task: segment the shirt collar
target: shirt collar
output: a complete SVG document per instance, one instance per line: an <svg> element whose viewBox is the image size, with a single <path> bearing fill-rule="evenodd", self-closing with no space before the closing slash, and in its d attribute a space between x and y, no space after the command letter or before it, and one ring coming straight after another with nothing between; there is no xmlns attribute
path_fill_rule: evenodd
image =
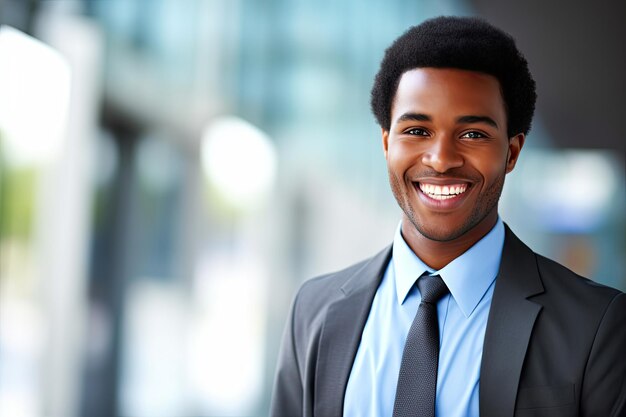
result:
<svg viewBox="0 0 626 417"><path fill-rule="evenodd" d="M490 232L460 256L438 271L427 266L410 248L403 238L401 232L401 222L396 230L392 252L392 259L395 276L396 292L398 303L403 304L407 296L418 278L425 272L439 274L448 287L452 296L466 317L470 316L496 277L499 268L504 240L504 226L499 216L497 222Z"/></svg>

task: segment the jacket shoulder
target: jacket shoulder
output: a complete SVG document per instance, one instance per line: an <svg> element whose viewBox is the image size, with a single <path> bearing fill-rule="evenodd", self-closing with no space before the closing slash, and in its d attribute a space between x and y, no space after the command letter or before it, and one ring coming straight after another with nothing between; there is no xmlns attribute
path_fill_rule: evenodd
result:
<svg viewBox="0 0 626 417"><path fill-rule="evenodd" d="M576 302L586 301L597 305L604 300L604 305L623 292L617 289L604 285L577 274L561 264L555 261L538 254L536 254L537 266L544 285L547 291L554 290L558 290L561 295L567 297L568 295ZM566 291L562 290L565 288L569 289Z"/></svg>
<svg viewBox="0 0 626 417"><path fill-rule="evenodd" d="M300 287L296 296L296 300L299 309L311 311L319 311L333 302L342 294L341 289L347 281L360 271L366 265L374 259L377 255L375 255L340 270L315 277L304 282Z"/></svg>

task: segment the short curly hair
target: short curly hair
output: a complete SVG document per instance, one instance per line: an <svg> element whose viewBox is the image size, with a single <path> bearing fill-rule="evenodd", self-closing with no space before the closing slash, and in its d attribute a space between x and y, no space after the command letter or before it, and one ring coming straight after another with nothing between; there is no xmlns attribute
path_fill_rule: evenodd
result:
<svg viewBox="0 0 626 417"><path fill-rule="evenodd" d="M514 39L509 35L479 18L442 16L427 20L417 26L412 27L394 41L386 51L371 92L371 106L373 113L381 127L388 131L391 125L391 110L394 97L402 74L411 69L428 67L437 68L454 68L480 72L495 76L499 81L505 104L507 117L507 135L512 137L520 133L527 134L530 129L536 101L536 88L526 60L517 48Z"/></svg>

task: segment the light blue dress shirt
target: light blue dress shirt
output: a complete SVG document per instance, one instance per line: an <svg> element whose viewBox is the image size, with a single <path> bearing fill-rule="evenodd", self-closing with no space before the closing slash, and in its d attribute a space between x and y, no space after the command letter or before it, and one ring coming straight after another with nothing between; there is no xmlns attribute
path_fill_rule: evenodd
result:
<svg viewBox="0 0 626 417"><path fill-rule="evenodd" d="M421 261L405 242L401 234L401 225L397 229L393 243L392 258L374 298L348 382L344 399L344 417L384 417L392 415L398 375L407 334L417 311L421 298L415 282L425 271L439 274L451 292L437 303L440 336L440 354L437 381L436 404L436 415L444 417L470 417L479 416L479 391L480 369L484 336L496 278L500 262L504 240L504 227L500 218L491 231L467 251L440 270L434 271Z"/></svg>

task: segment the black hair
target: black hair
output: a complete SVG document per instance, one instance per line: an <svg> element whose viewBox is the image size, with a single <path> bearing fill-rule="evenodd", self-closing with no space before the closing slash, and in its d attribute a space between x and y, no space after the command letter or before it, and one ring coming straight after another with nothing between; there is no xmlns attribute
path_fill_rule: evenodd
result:
<svg viewBox="0 0 626 417"><path fill-rule="evenodd" d="M518 49L513 38L501 30L478 18L443 16L427 20L417 26L412 27L394 41L386 51L371 92L371 108L382 129L389 130L391 125L391 108L399 81L403 73L411 69L428 67L439 68L453 68L481 72L494 76L499 81L506 109L507 119L507 133L510 138L520 133L527 134L530 128L536 101L535 83L529 70L527 62Z"/></svg>

